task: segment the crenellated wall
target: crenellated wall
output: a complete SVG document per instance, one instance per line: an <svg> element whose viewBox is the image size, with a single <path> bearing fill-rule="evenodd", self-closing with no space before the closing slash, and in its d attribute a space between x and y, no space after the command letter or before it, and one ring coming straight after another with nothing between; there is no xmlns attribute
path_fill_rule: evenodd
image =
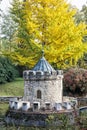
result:
<svg viewBox="0 0 87 130"><path fill-rule="evenodd" d="M49 72L37 71L26 70L23 72L23 76L24 80L44 80L51 79L49 80L54 79L56 79L59 74L60 76L63 75L63 71L62 70L58 70L53 72Z"/></svg>

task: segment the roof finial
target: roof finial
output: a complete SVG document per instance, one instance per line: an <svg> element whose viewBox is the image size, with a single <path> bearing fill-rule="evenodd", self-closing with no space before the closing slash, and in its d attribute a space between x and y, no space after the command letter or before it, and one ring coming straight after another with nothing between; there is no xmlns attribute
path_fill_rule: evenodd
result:
<svg viewBox="0 0 87 130"><path fill-rule="evenodd" d="M44 43L42 43L42 57L44 57Z"/></svg>
<svg viewBox="0 0 87 130"><path fill-rule="evenodd" d="M44 50L42 50L42 57L44 57Z"/></svg>

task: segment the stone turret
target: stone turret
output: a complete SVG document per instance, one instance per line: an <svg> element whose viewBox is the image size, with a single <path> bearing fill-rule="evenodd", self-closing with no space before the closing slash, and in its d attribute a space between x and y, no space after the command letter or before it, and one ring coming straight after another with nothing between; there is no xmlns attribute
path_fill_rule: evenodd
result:
<svg viewBox="0 0 87 130"><path fill-rule="evenodd" d="M32 70L25 70L23 73L23 77L25 82L24 95L24 99L25 101L29 101L31 104L31 106L34 105L34 101L37 104L36 107L38 106L38 103L40 107L44 107L47 108L45 107L53 108L55 105L55 103L62 103L62 95L63 87L62 83L63 75L62 70L56 70L48 63L44 57L42 57Z"/></svg>

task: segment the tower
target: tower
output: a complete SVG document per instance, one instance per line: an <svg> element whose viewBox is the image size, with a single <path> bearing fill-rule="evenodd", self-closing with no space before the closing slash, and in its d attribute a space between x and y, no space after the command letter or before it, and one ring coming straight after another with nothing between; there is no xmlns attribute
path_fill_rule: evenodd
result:
<svg viewBox="0 0 87 130"><path fill-rule="evenodd" d="M62 101L62 93L63 89L62 80L63 79L62 70L55 70L47 61L44 57L43 55L42 57L35 66L32 70L26 70L23 72L24 82L25 82L24 89L24 100L29 101L31 103L31 107L35 102L39 107L46 107L44 108L48 107L53 108L55 105L55 103L61 103Z"/></svg>

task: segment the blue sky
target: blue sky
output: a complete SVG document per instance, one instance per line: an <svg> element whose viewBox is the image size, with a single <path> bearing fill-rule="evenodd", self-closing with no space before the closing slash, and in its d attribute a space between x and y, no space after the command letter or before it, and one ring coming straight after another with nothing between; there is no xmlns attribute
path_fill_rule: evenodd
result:
<svg viewBox="0 0 87 130"><path fill-rule="evenodd" d="M78 8L81 9L82 5L86 4L87 0L65 0L67 1L73 5L74 5ZM9 9L8 8L10 4L10 2L13 0L2 0L0 7L1 9L5 11Z"/></svg>

